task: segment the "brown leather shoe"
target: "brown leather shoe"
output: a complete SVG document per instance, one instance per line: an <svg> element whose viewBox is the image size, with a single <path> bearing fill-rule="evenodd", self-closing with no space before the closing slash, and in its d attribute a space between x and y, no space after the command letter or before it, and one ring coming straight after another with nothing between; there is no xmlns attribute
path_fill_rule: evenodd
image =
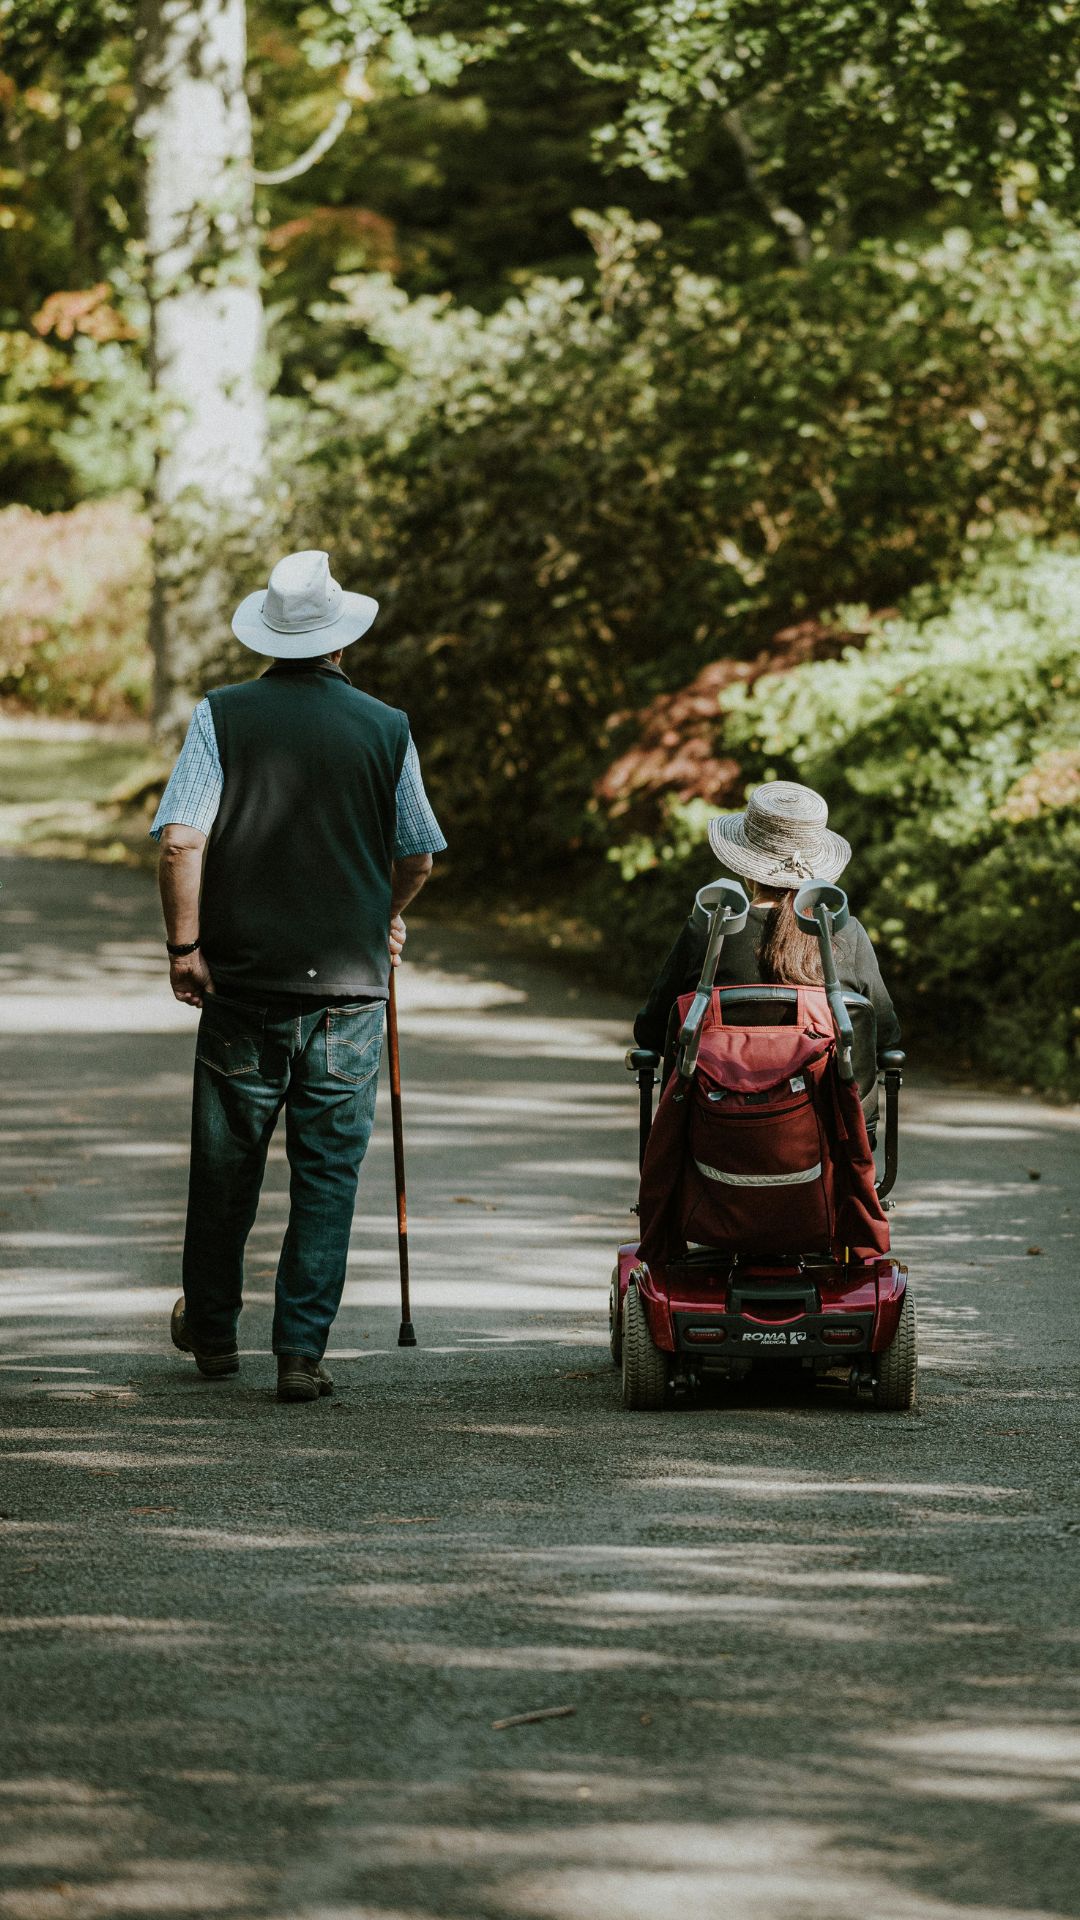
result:
<svg viewBox="0 0 1080 1920"><path fill-rule="evenodd" d="M278 1375L277 1394L278 1400L291 1402L315 1400L334 1391L332 1377L322 1363L307 1356L286 1354L278 1354L277 1359Z"/></svg>
<svg viewBox="0 0 1080 1920"><path fill-rule="evenodd" d="M220 1378L239 1372L239 1356L235 1344L231 1349L211 1351L195 1347L186 1329L185 1303L182 1295L176 1302L172 1311L170 1329L172 1342L178 1350L192 1355L201 1374L208 1378Z"/></svg>

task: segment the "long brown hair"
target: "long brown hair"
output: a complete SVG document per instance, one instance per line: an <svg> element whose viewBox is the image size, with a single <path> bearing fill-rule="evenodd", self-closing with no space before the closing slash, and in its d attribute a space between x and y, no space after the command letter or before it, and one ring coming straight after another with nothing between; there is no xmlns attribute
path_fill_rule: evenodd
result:
<svg viewBox="0 0 1080 1920"><path fill-rule="evenodd" d="M803 985L823 985L823 975L817 937L803 932L796 922L794 910L794 890L785 889L768 914L758 955L759 974L764 982Z"/></svg>

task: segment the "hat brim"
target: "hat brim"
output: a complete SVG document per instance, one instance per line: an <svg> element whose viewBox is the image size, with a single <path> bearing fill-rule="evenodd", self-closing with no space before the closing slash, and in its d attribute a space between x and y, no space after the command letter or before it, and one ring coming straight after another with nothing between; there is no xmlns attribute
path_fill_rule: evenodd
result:
<svg viewBox="0 0 1080 1920"><path fill-rule="evenodd" d="M730 871L772 887L797 889L811 879L833 882L850 862L852 850L846 839L827 828L822 830L821 843L815 855L812 873L777 864L775 856L752 846L746 839L744 813L715 817L709 824L708 835L711 848L723 866Z"/></svg>
<svg viewBox="0 0 1080 1920"><path fill-rule="evenodd" d="M379 603L370 596L343 591L340 610L332 623L300 633L280 633L267 624L262 612L266 597L266 588L247 595L237 608L231 622L233 634L247 647L259 654L283 660L314 658L336 651L358 639L371 627L379 611Z"/></svg>

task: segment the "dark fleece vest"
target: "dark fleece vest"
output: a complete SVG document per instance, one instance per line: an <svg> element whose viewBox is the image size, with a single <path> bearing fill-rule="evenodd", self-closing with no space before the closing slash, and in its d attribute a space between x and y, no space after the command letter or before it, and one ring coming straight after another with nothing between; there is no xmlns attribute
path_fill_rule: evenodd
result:
<svg viewBox="0 0 1080 1920"><path fill-rule="evenodd" d="M267 991L387 998L389 967L388 941L397 785L409 739L408 717L361 692L336 667L304 662L276 664L254 681L219 688L208 695L224 778L222 798L206 852L201 907L201 944L215 982L237 995Z"/></svg>

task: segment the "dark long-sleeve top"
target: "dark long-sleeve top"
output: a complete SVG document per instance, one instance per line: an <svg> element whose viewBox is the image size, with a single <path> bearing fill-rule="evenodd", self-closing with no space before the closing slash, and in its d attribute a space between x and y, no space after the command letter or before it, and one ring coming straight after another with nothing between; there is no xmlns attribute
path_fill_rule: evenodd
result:
<svg viewBox="0 0 1080 1920"><path fill-rule="evenodd" d="M663 1054L671 1009L679 995L697 990L708 938L708 921L695 905L662 966L634 1026L636 1044ZM865 996L873 1005L876 1017L876 1043L879 1056L900 1043L900 1026L868 934L858 921L852 918L833 940L838 976L842 985ZM725 937L719 960L715 985L723 986L755 983L761 979L758 957L769 906L751 906L744 932Z"/></svg>

